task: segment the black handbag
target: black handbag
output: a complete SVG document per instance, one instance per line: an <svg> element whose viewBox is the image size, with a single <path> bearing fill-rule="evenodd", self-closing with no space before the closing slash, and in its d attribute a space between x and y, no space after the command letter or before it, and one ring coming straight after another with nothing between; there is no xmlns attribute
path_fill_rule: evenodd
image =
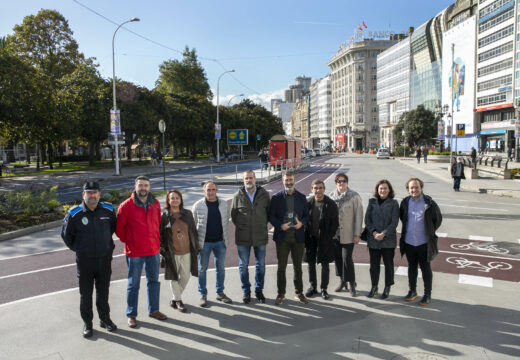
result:
<svg viewBox="0 0 520 360"><path fill-rule="evenodd" d="M360 236L360 239L364 241L368 241L368 229L366 226Z"/></svg>

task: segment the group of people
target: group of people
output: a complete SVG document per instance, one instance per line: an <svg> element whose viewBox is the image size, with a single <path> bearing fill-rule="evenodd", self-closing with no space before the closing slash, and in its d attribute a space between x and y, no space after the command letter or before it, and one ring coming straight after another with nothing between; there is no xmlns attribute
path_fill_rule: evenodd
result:
<svg viewBox="0 0 520 360"><path fill-rule="evenodd" d="M410 178L405 185L410 195L397 204L392 186L388 180L379 180L364 216L362 200L359 194L348 187L349 177L344 173L338 173L334 178L336 189L327 195L324 182L316 178L311 185L312 196L308 198L295 188L295 178L293 172L286 172L282 177L283 189L271 197L263 187L256 185L255 173L250 170L243 172L243 186L234 194L231 204L217 196L218 187L212 180L203 184L204 197L193 204L191 211L184 207L182 193L177 190L168 191L163 209L151 193L149 179L144 176L137 177L132 195L120 205L116 212L111 204L100 201L100 190L98 182L88 182L83 186L82 203L68 211L64 219L61 235L66 245L76 253L80 295L80 313L84 323L83 337L93 336L92 293L96 286L96 304L101 327L114 332L118 327L111 321L108 298L114 243L112 237L114 231L124 245L128 272L126 312L128 327L137 327L138 303L141 273L145 270L149 317L164 321L168 317L159 311L159 268L164 267L164 278L169 281L171 292L170 306L182 312L187 310L181 296L192 275L198 278L199 306L206 307L208 303L207 279L206 274L211 253L213 253L216 271L216 300L228 304L233 302L225 293L225 259L229 241L228 224L230 218L235 226L235 239L239 261L239 272L244 304L251 303L253 286L256 301L266 303L264 294L265 262L269 223L273 226L278 265L276 305L282 305L286 298L286 270L290 254L292 260L295 300L308 304L308 298L318 294L328 300L329 264L334 261L339 283L334 291L339 292L344 289L355 297L357 288L353 258L354 246L362 240L367 241L370 254L370 272L372 285L367 297L374 297L378 292L381 257L385 267L385 286L380 298L386 299L394 282L394 254L397 243L396 229L400 218L403 224L399 250L408 260L409 292L404 300L413 301L418 297L416 287L419 265L422 272L425 287L421 305L427 305L431 302L432 276L430 262L438 252L435 231L441 224L442 218L439 208L433 199L422 192L424 183L418 178ZM302 261L308 262L309 288L303 291ZM250 283L248 268L252 251L254 255L255 267L254 286ZM321 276L319 289L317 279L317 264L321 264Z"/></svg>

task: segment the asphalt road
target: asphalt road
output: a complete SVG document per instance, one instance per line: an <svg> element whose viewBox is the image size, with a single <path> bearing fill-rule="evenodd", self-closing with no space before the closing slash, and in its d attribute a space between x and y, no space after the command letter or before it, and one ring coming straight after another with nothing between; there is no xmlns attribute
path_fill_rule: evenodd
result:
<svg viewBox="0 0 520 360"><path fill-rule="evenodd" d="M317 178L325 181L327 192L333 189L333 177L336 172L345 171L350 177L349 186L360 193L366 203L377 180L387 178L393 183L398 200L406 195L403 185L409 176L420 176L425 182L425 192L431 195L440 205L445 220L438 232L440 239L440 254L432 263L433 271L459 275L459 283L480 286L493 287L493 280L504 280L518 283L520 279L520 247L517 230L520 223L518 215L519 205L516 201L483 194L452 192L449 184L421 174L414 173L411 169L391 160L386 161L370 158L344 157L316 158L311 166L296 175L296 188L306 194L310 193L311 181ZM63 247L57 228L51 230L0 244L0 305L23 299L77 287L74 253ZM175 187L184 190L186 206L190 206L202 196L200 182L211 175L209 167L183 172L174 172L169 177L168 188ZM117 240L113 264L113 281L127 278L122 243ZM227 253L226 266L237 266L238 262L234 241L234 226L230 223L230 245ZM368 264L368 252L365 244L359 244L353 252L356 264ZM395 262L397 274L406 275L406 263L396 250ZM219 195L229 200L236 190L237 186L219 186ZM270 240L267 251L267 264L276 264L275 246ZM272 194L282 189L282 182L278 180L264 186ZM162 178L152 177L153 187L162 186ZM131 180L114 183L114 187L131 186ZM369 290L369 284L359 284L360 290ZM240 164L239 172L254 164ZM227 169L221 166L222 173Z"/></svg>

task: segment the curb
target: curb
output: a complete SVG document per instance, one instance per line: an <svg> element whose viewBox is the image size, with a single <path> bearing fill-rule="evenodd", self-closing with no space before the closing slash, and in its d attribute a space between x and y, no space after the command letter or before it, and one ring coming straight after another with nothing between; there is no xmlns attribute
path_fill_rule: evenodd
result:
<svg viewBox="0 0 520 360"><path fill-rule="evenodd" d="M33 226L13 231L1 234L0 235L0 242L10 240L34 233L61 226L63 220L57 220L52 222L51 222Z"/></svg>
<svg viewBox="0 0 520 360"><path fill-rule="evenodd" d="M488 189L484 188L480 188L469 186L461 183L461 189L472 192L483 194L490 194L490 195L507 197L516 198L520 198L520 193L518 193L507 191ZM444 177L433 172L431 172L426 169L420 168L406 162L406 159L398 159L401 163L427 174L448 183L451 183L451 179Z"/></svg>

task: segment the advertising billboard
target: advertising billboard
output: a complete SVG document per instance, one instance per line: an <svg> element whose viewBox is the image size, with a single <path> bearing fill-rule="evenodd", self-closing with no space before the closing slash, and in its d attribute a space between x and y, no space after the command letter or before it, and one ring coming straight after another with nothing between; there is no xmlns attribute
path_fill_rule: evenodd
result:
<svg viewBox="0 0 520 360"><path fill-rule="evenodd" d="M448 30L443 34L442 88L442 104L448 104L453 115L452 119L453 123L453 128L457 128L457 124L464 124L466 134L474 134L473 124L475 103L475 68L476 38L476 17L474 16ZM453 46L453 56L452 53L452 44Z"/></svg>

